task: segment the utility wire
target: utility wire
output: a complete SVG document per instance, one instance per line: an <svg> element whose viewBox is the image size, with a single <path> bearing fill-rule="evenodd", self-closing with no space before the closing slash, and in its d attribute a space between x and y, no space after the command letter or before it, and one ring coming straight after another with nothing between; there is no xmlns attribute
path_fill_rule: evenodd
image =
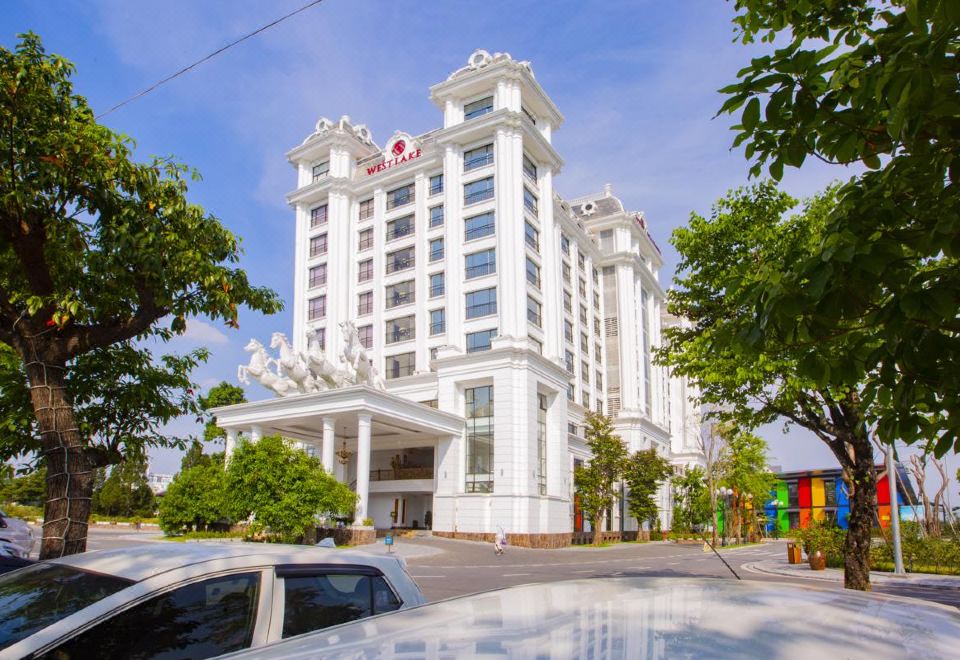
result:
<svg viewBox="0 0 960 660"><path fill-rule="evenodd" d="M278 24L295 15L323 2L323 0L313 0L291 12L231 42L189 65L166 77L147 88L115 105L106 111L95 117L99 119L151 92L166 83L178 77L236 45Z"/></svg>

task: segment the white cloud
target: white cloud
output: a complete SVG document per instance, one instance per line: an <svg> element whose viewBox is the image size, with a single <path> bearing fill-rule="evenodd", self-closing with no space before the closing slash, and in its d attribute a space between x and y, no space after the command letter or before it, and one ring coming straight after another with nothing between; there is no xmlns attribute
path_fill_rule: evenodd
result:
<svg viewBox="0 0 960 660"><path fill-rule="evenodd" d="M209 323L196 319L190 319L187 322L186 332L180 338L200 344L225 344L229 342L228 336Z"/></svg>

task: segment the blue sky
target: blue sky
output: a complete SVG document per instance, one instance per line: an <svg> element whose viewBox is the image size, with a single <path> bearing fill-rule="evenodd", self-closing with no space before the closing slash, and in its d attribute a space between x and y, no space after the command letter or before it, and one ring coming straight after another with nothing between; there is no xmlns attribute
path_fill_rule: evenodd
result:
<svg viewBox="0 0 960 660"><path fill-rule="evenodd" d="M660 282L669 287L677 257L667 242L672 229L685 223L691 211L707 214L713 201L733 187L746 184L748 165L739 150L731 151L730 117L712 118L723 99L715 90L735 80L735 74L757 50L733 43L732 5L717 0L568 2L416 2L408 0L326 0L102 119L105 124L136 139L138 156L171 155L199 170L204 177L189 194L244 239L244 265L254 282L275 288L288 303L286 311L269 319L245 310L239 332L195 320L170 349L180 351L207 344L213 356L195 375L204 388L223 379L236 383L236 365L245 359L242 347L250 337L266 338L275 328L290 332L293 276L294 218L283 197L294 185L294 172L282 154L303 140L321 115L335 120L344 113L369 126L380 145L397 129L417 134L439 127L441 114L428 100L428 87L463 65L472 50L502 51L531 62L537 79L566 117L553 142L566 162L555 186L567 198L597 191L607 182L630 210L643 210L666 259ZM49 49L76 63L75 87L98 113L238 37L304 4L306 0L125 2L120 0L65 0L42 2L8 0L0 17L0 43L10 48L19 32L34 30ZM771 447L771 462L792 470L836 464L823 444L802 430L783 435L779 424L762 429ZM808 162L801 171L787 171L783 187L796 196L809 195L849 172ZM176 471L180 460L174 452L158 452L152 465L156 471ZM191 419L172 425L177 434L196 432ZM263 391L249 390L249 397L262 398Z"/></svg>

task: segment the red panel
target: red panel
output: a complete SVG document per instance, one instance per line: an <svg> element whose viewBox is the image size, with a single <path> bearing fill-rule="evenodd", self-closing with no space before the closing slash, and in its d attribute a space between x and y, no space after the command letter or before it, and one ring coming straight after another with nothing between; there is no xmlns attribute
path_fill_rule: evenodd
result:
<svg viewBox="0 0 960 660"><path fill-rule="evenodd" d="M811 479L808 477L798 479L798 504L801 509L812 507L811 484Z"/></svg>
<svg viewBox="0 0 960 660"><path fill-rule="evenodd" d="M886 529L890 525L891 517L891 507L888 505L882 505L878 507L878 515L880 522L882 528Z"/></svg>
<svg viewBox="0 0 960 660"><path fill-rule="evenodd" d="M799 509L799 522L800 528L806 528L809 526L812 519L812 509Z"/></svg>
<svg viewBox="0 0 960 660"><path fill-rule="evenodd" d="M877 500L880 505L890 505L890 493L888 480L885 475L879 479L877 486Z"/></svg>

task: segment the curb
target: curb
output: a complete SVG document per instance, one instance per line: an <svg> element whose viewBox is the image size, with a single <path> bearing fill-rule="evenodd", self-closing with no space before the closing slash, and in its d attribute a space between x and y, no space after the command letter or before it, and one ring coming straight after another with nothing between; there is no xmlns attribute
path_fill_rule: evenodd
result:
<svg viewBox="0 0 960 660"><path fill-rule="evenodd" d="M879 572L870 571L870 580L872 584L907 584L915 586L960 589L960 578L943 580L944 576L933 576L927 577L922 574L911 574L900 576ZM822 571L809 571L809 575L787 570L763 566L763 562L754 562L743 564L742 568L749 571L773 576L807 580L812 580L842 584L843 580L842 573L833 574ZM830 570L839 571L839 569L826 569Z"/></svg>

